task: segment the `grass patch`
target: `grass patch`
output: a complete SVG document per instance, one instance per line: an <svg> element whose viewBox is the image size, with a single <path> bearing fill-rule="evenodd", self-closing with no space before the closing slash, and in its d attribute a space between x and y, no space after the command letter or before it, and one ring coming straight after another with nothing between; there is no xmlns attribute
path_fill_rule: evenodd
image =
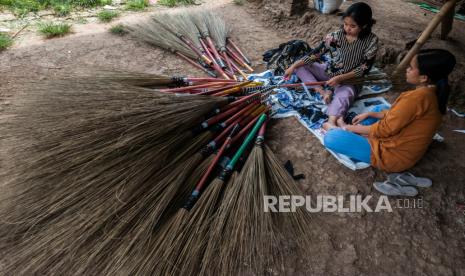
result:
<svg viewBox="0 0 465 276"><path fill-rule="evenodd" d="M9 36L5 34L0 33L0 51L4 50L9 47L13 44L13 41L10 36Z"/></svg>
<svg viewBox="0 0 465 276"><path fill-rule="evenodd" d="M49 22L45 23L39 24L39 32L46 36L46 38L51 38L56 37L63 36L67 34L71 31L71 25L66 23L58 23Z"/></svg>
<svg viewBox="0 0 465 276"><path fill-rule="evenodd" d="M62 17L62 16L66 16L70 14L71 10L71 6L70 5L65 3L66 4L54 4L53 9L56 15Z"/></svg>
<svg viewBox="0 0 465 276"><path fill-rule="evenodd" d="M172 7L180 5L191 5L196 3L196 0L159 0L158 3L158 4L170 7Z"/></svg>
<svg viewBox="0 0 465 276"><path fill-rule="evenodd" d="M102 22L109 22L115 18L119 16L119 13L115 11L105 10L101 11L97 14L98 19Z"/></svg>
<svg viewBox="0 0 465 276"><path fill-rule="evenodd" d="M74 8L86 8L106 5L111 4L111 0L0 0L0 8L4 7L10 10L17 16L21 17L26 15L30 12L36 12L40 10L51 8L60 16L64 16L68 14Z"/></svg>
<svg viewBox="0 0 465 276"><path fill-rule="evenodd" d="M240 6L244 5L244 2L246 1L242 0L233 0L233 3Z"/></svg>
<svg viewBox="0 0 465 276"><path fill-rule="evenodd" d="M123 25L119 24L112 26L109 31L113 34L116 35L122 36L126 34L127 32Z"/></svg>
<svg viewBox="0 0 465 276"><path fill-rule="evenodd" d="M148 0L128 0L126 3L125 7L127 10L138 11L144 10L149 4Z"/></svg>

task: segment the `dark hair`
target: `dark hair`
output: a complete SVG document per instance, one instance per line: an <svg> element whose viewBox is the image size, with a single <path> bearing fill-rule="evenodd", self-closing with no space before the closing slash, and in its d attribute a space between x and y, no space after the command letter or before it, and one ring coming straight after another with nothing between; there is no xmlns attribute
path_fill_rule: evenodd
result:
<svg viewBox="0 0 465 276"><path fill-rule="evenodd" d="M358 26L362 29L359 35L360 39L367 36L372 32L372 26L377 22L372 17L373 13L371 7L367 4L362 2L358 2L353 4L343 13L342 18L350 17L356 22Z"/></svg>
<svg viewBox="0 0 465 276"><path fill-rule="evenodd" d="M447 50L439 49L426 49L420 51L417 56L418 67L421 75L426 75L431 83L436 85L437 89L436 93L438 102L438 106L441 113L444 114L446 113L447 103L450 91L450 87L448 81L448 76L452 71L456 63L456 59L454 55Z"/></svg>

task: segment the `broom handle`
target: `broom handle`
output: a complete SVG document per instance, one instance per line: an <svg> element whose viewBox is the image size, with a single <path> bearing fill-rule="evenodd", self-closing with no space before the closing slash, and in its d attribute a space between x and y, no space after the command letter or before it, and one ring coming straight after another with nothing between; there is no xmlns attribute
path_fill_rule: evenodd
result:
<svg viewBox="0 0 465 276"><path fill-rule="evenodd" d="M228 54L237 62L242 66L244 67L251 72L254 72L253 68L251 67L243 61L242 60L241 58L234 53L234 51L232 51L230 47L226 46L227 51L228 49Z"/></svg>
<svg viewBox="0 0 465 276"><path fill-rule="evenodd" d="M232 39L232 38L228 37L230 38L227 38L227 40L231 45L239 54L240 55L242 56L246 63L248 63L250 65L252 64L248 58L246 56L240 49Z"/></svg>
<svg viewBox="0 0 465 276"><path fill-rule="evenodd" d="M214 124L231 115L235 113L247 105L247 103L246 103L234 107L209 119L201 123L201 127L205 129Z"/></svg>
<svg viewBox="0 0 465 276"><path fill-rule="evenodd" d="M197 184L194 190L189 197L183 207L183 208L190 211L196 202L200 194L200 192L206 183L213 170L219 162L220 159L223 155L225 150L230 146L232 139L232 137L238 129L240 127L237 125L235 125L230 132L229 136L227 138L212 161L207 169L207 170Z"/></svg>
<svg viewBox="0 0 465 276"><path fill-rule="evenodd" d="M190 77L186 77L185 80L191 82L218 82L229 83L233 83L238 82L235 80L228 80L213 78L206 78Z"/></svg>
<svg viewBox="0 0 465 276"><path fill-rule="evenodd" d="M211 66L222 76L226 78L224 79L230 79L230 77L223 71L222 67L213 56L208 47L205 43L200 37L199 40L202 46L209 57L213 60L213 64Z"/></svg>
<svg viewBox="0 0 465 276"><path fill-rule="evenodd" d="M237 65L231 60L229 58L226 53L226 57L228 57L228 59L232 67L245 79L247 79L248 76L240 69L238 65Z"/></svg>
<svg viewBox="0 0 465 276"><path fill-rule="evenodd" d="M234 125L238 124L243 126L243 122L247 121L247 120L251 115L251 114L255 113L257 108L252 109L254 110L250 110L245 114L241 114L241 116L240 117L236 119L227 127L216 137L211 141L209 142L207 146L206 151L214 151L219 144L222 143L223 140Z"/></svg>
<svg viewBox="0 0 465 276"><path fill-rule="evenodd" d="M415 56L430 37L433 32L441 22L443 18L451 9L455 7L457 0L449 0L442 6L440 10L429 23L425 29L421 34L417 40L414 45L409 51L400 64L396 68L393 74L394 75L401 73L408 65L413 57Z"/></svg>
<svg viewBox="0 0 465 276"><path fill-rule="evenodd" d="M234 69L229 58L228 58L226 53L223 51L221 51L221 55L225 60L227 64L227 66L232 73L234 74Z"/></svg>
<svg viewBox="0 0 465 276"><path fill-rule="evenodd" d="M188 62L190 64L206 73L211 76L215 78L218 76L214 73L206 69L190 58L179 52L175 52L176 56L177 55Z"/></svg>
<svg viewBox="0 0 465 276"><path fill-rule="evenodd" d="M215 86L222 85L225 83L219 82L220 83L214 82L210 82L208 83L191 86L175 88L164 89L158 90L161 92L184 92L189 90L203 88Z"/></svg>
<svg viewBox="0 0 465 276"><path fill-rule="evenodd" d="M250 81L246 81L248 82L244 82L237 86L233 88L228 89L217 93L213 94L213 96L222 96L231 94L235 93L240 92L242 87L252 85L254 85L254 83Z"/></svg>
<svg viewBox="0 0 465 276"><path fill-rule="evenodd" d="M183 42L192 50L202 59L209 65L213 64L212 63L212 61L199 50L190 40L181 34L177 33L177 37Z"/></svg>
<svg viewBox="0 0 465 276"><path fill-rule="evenodd" d="M231 85L220 88L215 89L200 93L198 94L203 95L209 95L228 89L233 88L242 84L233 84Z"/></svg>
<svg viewBox="0 0 465 276"><path fill-rule="evenodd" d="M238 118L244 114L246 114L260 104L260 102L258 101L253 101L243 109L222 123L222 125L226 126L231 124L233 122Z"/></svg>
<svg viewBox="0 0 465 276"><path fill-rule="evenodd" d="M209 36L207 36L206 39L209 46L218 63L222 68L227 68L221 59L221 58L213 43L213 42Z"/></svg>
<svg viewBox="0 0 465 276"><path fill-rule="evenodd" d="M235 125L234 125L225 141L222 145L218 152L205 173L196 186L195 189L192 194L198 196L198 195L206 182L206 181L208 177L212 172L214 168L222 156L225 150L225 149L229 147L232 141L232 138L238 130L239 129L239 125L237 124Z"/></svg>
<svg viewBox="0 0 465 276"><path fill-rule="evenodd" d="M225 173L228 174L233 170L237 162L247 147L251 142L255 136L257 132L267 117L266 114L261 114L257 122L242 144L239 149L230 161L228 165L227 165L225 169ZM224 178L223 174L222 174L221 178Z"/></svg>
<svg viewBox="0 0 465 276"><path fill-rule="evenodd" d="M268 107L264 107L257 110L258 111L259 111L257 115L256 113L256 117L254 113L243 122L240 123L247 124L246 127L239 132L233 139L233 143L235 142L243 136L255 123L258 119L260 115L267 112L269 109Z"/></svg>
<svg viewBox="0 0 465 276"><path fill-rule="evenodd" d="M244 102L248 102L246 101L254 99L256 98L260 98L261 96L261 95L257 93L258 94L252 94L244 97L239 100L238 100L227 105L223 108L227 109L231 108Z"/></svg>
<svg viewBox="0 0 465 276"><path fill-rule="evenodd" d="M307 86L319 85L323 85L327 82L323 81L319 81L321 82L304 82L292 84L285 84L277 85L277 87L284 87L289 88L294 87Z"/></svg>

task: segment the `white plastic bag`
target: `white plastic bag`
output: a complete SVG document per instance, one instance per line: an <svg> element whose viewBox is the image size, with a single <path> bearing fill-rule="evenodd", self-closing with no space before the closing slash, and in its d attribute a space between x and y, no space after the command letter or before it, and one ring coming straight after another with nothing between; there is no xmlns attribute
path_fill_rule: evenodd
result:
<svg viewBox="0 0 465 276"><path fill-rule="evenodd" d="M314 8L324 14L329 14L335 11L342 5L343 1L344 0L314 0Z"/></svg>

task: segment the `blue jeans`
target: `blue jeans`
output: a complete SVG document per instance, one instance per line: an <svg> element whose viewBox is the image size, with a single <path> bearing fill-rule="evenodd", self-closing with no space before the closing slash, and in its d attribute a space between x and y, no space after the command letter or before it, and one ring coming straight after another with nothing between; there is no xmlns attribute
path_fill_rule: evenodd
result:
<svg viewBox="0 0 465 276"><path fill-rule="evenodd" d="M367 138L363 136L356 134L352 132L340 129L332 129L325 135L324 140L324 145L329 149L337 153L344 154L352 159L366 163L371 163L371 148ZM371 117L366 119L361 122L362 125L370 125L378 121L380 119L373 118ZM373 112L379 112L383 110L390 108L385 105L377 105L370 110Z"/></svg>

